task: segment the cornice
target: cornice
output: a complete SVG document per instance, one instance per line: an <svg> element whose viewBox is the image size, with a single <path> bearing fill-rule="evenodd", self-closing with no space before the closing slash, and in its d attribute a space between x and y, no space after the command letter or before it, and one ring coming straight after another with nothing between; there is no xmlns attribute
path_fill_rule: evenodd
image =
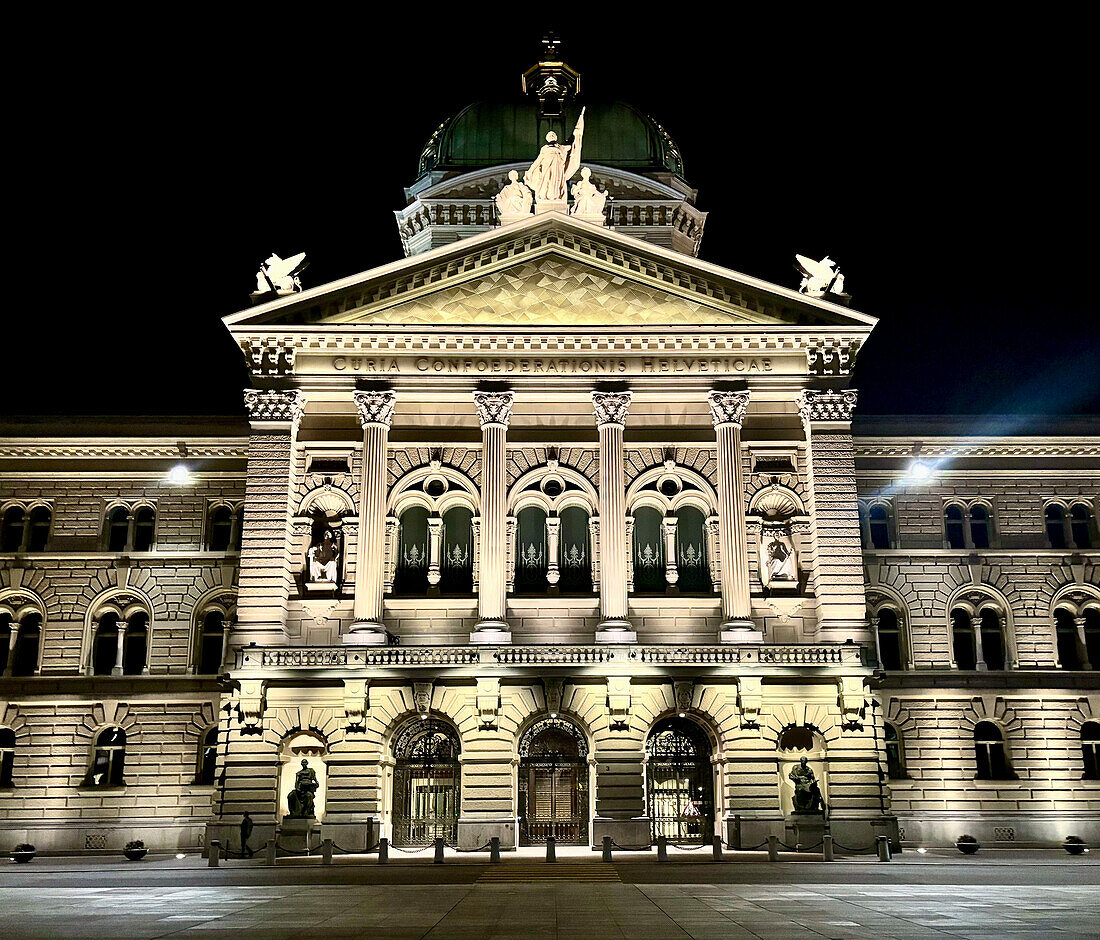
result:
<svg viewBox="0 0 1100 940"><path fill-rule="evenodd" d="M883 438L854 436L855 457L860 458L912 458L914 444L919 442L921 457L938 458L1069 457L1100 458L1100 436L1089 439L1076 439L1033 437L975 437L962 439L956 438Z"/></svg>
<svg viewBox="0 0 1100 940"><path fill-rule="evenodd" d="M176 438L156 441L143 439L139 442L120 440L100 440L89 442L70 439L30 438L0 438L0 459L136 459L177 460L181 458L179 444L181 439L186 446L186 459L246 458L248 450L247 436L234 439L197 440Z"/></svg>

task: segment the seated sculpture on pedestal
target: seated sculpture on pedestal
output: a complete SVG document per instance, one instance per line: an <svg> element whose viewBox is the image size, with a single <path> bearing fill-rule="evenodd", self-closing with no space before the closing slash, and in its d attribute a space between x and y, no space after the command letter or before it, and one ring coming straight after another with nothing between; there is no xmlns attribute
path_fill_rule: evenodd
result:
<svg viewBox="0 0 1100 940"><path fill-rule="evenodd" d="M333 530L326 526L320 538L308 549L307 554L309 566L309 580L313 582L329 582L334 583L338 581L340 550L339 538Z"/></svg>
<svg viewBox="0 0 1100 940"><path fill-rule="evenodd" d="M788 777L793 782L795 787L793 795L793 810L795 814L824 814L827 810L813 770L809 767L807 757L802 757L798 766L789 773Z"/></svg>
<svg viewBox="0 0 1100 940"><path fill-rule="evenodd" d="M287 801L290 818L311 819L315 817L315 794L319 787L315 771L309 767L307 759L303 759L301 768L295 776L295 788L288 794Z"/></svg>

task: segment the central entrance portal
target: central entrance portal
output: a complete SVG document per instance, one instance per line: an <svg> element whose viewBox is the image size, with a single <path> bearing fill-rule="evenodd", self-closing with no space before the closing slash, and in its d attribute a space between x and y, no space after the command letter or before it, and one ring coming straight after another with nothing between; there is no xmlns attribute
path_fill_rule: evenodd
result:
<svg viewBox="0 0 1100 940"><path fill-rule="evenodd" d="M459 743L455 732L447 725L435 719L411 721L396 737L393 748L395 761L393 791L393 839L396 846L414 846L431 844L438 837L451 844L456 843L460 786Z"/></svg>
<svg viewBox="0 0 1100 940"><path fill-rule="evenodd" d="M550 835L561 844L588 844L589 790L588 745L580 729L565 719L547 717L534 723L521 738L519 749L519 815L521 819L520 842L524 845L542 843Z"/></svg>
<svg viewBox="0 0 1100 940"><path fill-rule="evenodd" d="M700 727L687 719L669 718L656 724L648 738L646 768L649 811L653 822L653 839L663 835L672 843L709 843L713 834L713 773L710 761L710 748L706 735Z"/></svg>

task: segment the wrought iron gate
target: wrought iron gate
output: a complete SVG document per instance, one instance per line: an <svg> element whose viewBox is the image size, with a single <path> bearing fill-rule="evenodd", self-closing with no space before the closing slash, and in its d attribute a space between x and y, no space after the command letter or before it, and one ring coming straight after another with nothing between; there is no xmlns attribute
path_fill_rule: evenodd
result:
<svg viewBox="0 0 1100 940"><path fill-rule="evenodd" d="M708 843L713 836L713 781L709 746L702 730L685 719L671 718L658 723L651 732L647 745L647 782L649 813L652 819L654 839L661 836L674 843Z"/></svg>
<svg viewBox="0 0 1100 940"><path fill-rule="evenodd" d="M450 727L435 719L412 722L399 734L394 744L395 765L393 783L393 839L395 845L406 846L427 845L439 837L452 844L456 841L461 781L458 759L459 747L456 735Z"/></svg>
<svg viewBox="0 0 1100 940"><path fill-rule="evenodd" d="M587 753L587 743L579 730L572 723L560 718L545 718L532 725L520 741L519 796L519 814L521 818L521 844L537 844L552 835L558 843L587 844L588 838L589 799Z"/></svg>

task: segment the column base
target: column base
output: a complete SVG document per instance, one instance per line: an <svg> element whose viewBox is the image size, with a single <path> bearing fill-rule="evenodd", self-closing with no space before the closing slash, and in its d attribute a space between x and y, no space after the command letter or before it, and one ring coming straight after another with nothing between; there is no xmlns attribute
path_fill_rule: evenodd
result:
<svg viewBox="0 0 1100 940"><path fill-rule="evenodd" d="M381 646L393 644L396 638L386 630L382 624L374 622L364 621L355 623L350 631L342 635L341 639L345 645L368 646Z"/></svg>
<svg viewBox="0 0 1100 940"><path fill-rule="evenodd" d="M764 639L762 631L758 629L753 621L749 619L733 619L722 624L719 639L722 644L734 644L763 643Z"/></svg>
<svg viewBox="0 0 1100 940"><path fill-rule="evenodd" d="M637 644L637 635L629 621L621 619L609 619L601 622L595 635L595 644Z"/></svg>
<svg viewBox="0 0 1100 940"><path fill-rule="evenodd" d="M477 624L476 628L470 635L470 643L476 645L509 645L512 641L511 633L506 622L502 620L483 620Z"/></svg>

